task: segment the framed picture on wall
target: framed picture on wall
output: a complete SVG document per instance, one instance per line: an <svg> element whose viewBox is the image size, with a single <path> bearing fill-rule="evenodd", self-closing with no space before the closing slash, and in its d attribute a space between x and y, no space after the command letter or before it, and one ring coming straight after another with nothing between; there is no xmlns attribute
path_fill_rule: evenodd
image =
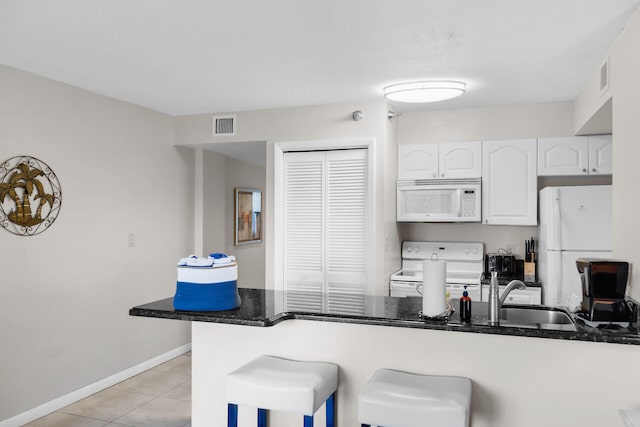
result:
<svg viewBox="0 0 640 427"><path fill-rule="evenodd" d="M261 190L235 188L235 245L258 243L262 242L262 194Z"/></svg>

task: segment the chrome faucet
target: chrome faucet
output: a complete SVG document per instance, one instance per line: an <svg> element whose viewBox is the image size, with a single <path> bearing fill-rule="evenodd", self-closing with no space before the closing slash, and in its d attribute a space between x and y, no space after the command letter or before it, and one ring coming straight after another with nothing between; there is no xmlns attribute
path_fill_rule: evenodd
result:
<svg viewBox="0 0 640 427"><path fill-rule="evenodd" d="M497 277L497 272L493 271L491 273L491 280L489 288L489 295L488 324L491 326L499 326L499 312L506 298L511 291L515 289L525 289L526 285L520 280L513 280L509 282L501 296L499 296L499 287Z"/></svg>

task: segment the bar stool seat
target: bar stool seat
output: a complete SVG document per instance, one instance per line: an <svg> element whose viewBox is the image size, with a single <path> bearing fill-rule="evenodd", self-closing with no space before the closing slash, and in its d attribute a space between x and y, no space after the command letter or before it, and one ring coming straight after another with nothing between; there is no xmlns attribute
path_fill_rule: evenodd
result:
<svg viewBox="0 0 640 427"><path fill-rule="evenodd" d="M467 378L448 376L437 376L421 375L386 369L377 370L359 395L358 402L358 411L359 421L362 426L413 427L469 427L471 391L471 381Z"/></svg>
<svg viewBox="0 0 640 427"><path fill-rule="evenodd" d="M235 426L237 422L237 404L258 407L258 426L266 425L266 410L274 410L302 414L305 418L305 426L313 424L313 414L327 401L327 427L333 427L335 423L335 407L334 394L337 388L338 374L338 366L330 363L298 361L269 356L260 356L227 375L226 380L226 396L229 407L229 415L228 426Z"/></svg>

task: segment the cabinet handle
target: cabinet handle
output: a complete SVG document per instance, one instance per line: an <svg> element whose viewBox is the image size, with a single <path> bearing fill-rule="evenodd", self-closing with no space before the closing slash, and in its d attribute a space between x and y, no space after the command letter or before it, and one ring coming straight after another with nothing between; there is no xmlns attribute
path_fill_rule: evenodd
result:
<svg viewBox="0 0 640 427"><path fill-rule="evenodd" d="M587 173L587 169L585 168L584 167L583 172Z"/></svg>
<svg viewBox="0 0 640 427"><path fill-rule="evenodd" d="M433 178L436 178L437 176L437 174L435 173L433 173Z"/></svg>
<svg viewBox="0 0 640 427"><path fill-rule="evenodd" d="M598 169L594 168L593 167L592 172L597 172L597 170Z"/></svg>
<svg viewBox="0 0 640 427"><path fill-rule="evenodd" d="M443 173L442 172L441 177L444 177L446 175Z"/></svg>

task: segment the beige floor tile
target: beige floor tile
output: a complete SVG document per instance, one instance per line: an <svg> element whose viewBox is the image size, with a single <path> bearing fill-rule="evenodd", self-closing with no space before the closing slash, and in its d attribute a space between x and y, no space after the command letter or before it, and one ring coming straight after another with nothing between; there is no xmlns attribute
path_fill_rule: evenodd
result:
<svg viewBox="0 0 640 427"><path fill-rule="evenodd" d="M25 425L24 427L104 427L108 422L74 415L55 412Z"/></svg>
<svg viewBox="0 0 640 427"><path fill-rule="evenodd" d="M168 372L154 370L150 370L144 372L129 379L113 386L112 389L144 394L152 396L160 396L182 384L188 382L191 378L190 376Z"/></svg>
<svg viewBox="0 0 640 427"><path fill-rule="evenodd" d="M162 395L162 397L180 400L185 401L191 401L191 395L192 385L191 381L189 381L183 384L182 384Z"/></svg>
<svg viewBox="0 0 640 427"><path fill-rule="evenodd" d="M79 401L60 410L61 413L76 415L107 421L112 421L148 402L153 399L153 396L128 392L111 388L102 391Z"/></svg>
<svg viewBox="0 0 640 427"><path fill-rule="evenodd" d="M191 356L182 355L168 361L152 369L160 371L175 373L191 376Z"/></svg>
<svg viewBox="0 0 640 427"><path fill-rule="evenodd" d="M84 399L26 425L24 427L191 427L191 351L164 363L152 369Z"/></svg>
<svg viewBox="0 0 640 427"><path fill-rule="evenodd" d="M168 399L160 397L153 400L121 417L113 422L135 427L181 427L190 422L191 416L191 403L173 399Z"/></svg>

